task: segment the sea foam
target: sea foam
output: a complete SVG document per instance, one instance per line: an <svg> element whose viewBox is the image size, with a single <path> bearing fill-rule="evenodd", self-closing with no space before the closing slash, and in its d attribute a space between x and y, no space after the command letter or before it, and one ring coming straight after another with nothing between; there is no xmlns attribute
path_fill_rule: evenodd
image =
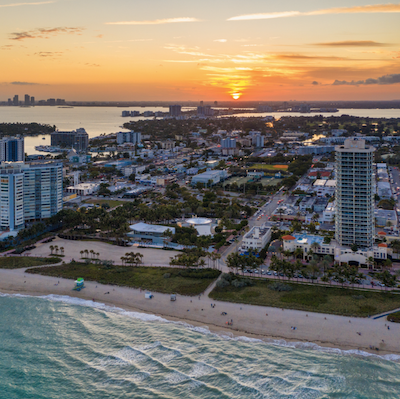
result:
<svg viewBox="0 0 400 399"><path fill-rule="evenodd" d="M211 335L226 340L231 340L243 342L272 345L280 347L304 350L311 350L331 354L373 358L399 363L400 361L400 355L392 354L381 355L355 349L345 350L337 348L328 347L324 347L311 342L291 341L287 341L283 339L272 339L266 338L262 339L243 336L228 335L227 333L215 332L211 332L207 326L194 326L186 322L180 321L171 321L156 315L146 313L130 311L118 307L107 305L103 303L62 295L57 295L53 294L42 296L34 296L22 294L5 294L0 292L0 297L19 297L24 298L33 297L55 302L60 302L72 305L90 307L103 311L112 313L146 322L159 322L173 324L181 326L195 332L205 335Z"/></svg>

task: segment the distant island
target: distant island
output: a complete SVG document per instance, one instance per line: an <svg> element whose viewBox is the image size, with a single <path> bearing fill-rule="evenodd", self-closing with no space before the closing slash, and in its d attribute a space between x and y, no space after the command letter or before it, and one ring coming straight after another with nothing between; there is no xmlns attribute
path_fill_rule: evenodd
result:
<svg viewBox="0 0 400 399"><path fill-rule="evenodd" d="M45 134L49 134L56 130L56 126L53 125L34 123L0 123L0 137L7 136L13 136L17 135L26 136L35 136Z"/></svg>

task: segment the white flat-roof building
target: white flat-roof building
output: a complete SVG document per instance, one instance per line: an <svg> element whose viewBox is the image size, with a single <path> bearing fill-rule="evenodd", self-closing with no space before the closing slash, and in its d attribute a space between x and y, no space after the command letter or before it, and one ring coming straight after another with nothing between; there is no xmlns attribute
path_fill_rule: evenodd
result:
<svg viewBox="0 0 400 399"><path fill-rule="evenodd" d="M192 185L196 185L197 183L201 183L205 185L206 186L211 186L220 182L221 181L225 180L227 177L227 172L224 170L210 170L203 173L197 175L193 177L191 183Z"/></svg>
<svg viewBox="0 0 400 399"><path fill-rule="evenodd" d="M144 243L160 245L166 241L167 237L166 238L165 233L169 230L171 234L175 234L175 228L167 226L149 224L141 222L130 226L131 233L128 233L128 237L129 236L136 240Z"/></svg>
<svg viewBox="0 0 400 399"><path fill-rule="evenodd" d="M74 193L80 196L85 196L90 195L97 191L99 188L99 183L81 183L75 186L71 186L67 187L66 191L70 193Z"/></svg>
<svg viewBox="0 0 400 399"><path fill-rule="evenodd" d="M255 249L259 251L263 249L270 240L271 238L271 228L267 227L259 227L255 226L248 232L244 236L242 242L242 248L245 250L251 249Z"/></svg>

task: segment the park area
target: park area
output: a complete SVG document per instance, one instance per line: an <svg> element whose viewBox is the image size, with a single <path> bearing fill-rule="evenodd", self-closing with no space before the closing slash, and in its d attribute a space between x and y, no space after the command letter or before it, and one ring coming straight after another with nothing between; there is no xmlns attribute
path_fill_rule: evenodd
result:
<svg viewBox="0 0 400 399"><path fill-rule="evenodd" d="M262 164L253 164L250 169L259 170L278 171L285 171L288 169L288 165L284 165L280 164L281 165Z"/></svg>
<svg viewBox="0 0 400 399"><path fill-rule="evenodd" d="M28 269L27 273L37 274L61 278L74 279L81 277L87 281L94 281L102 284L106 284L136 288L163 293L172 294L172 293L191 296L198 295L205 291L208 286L217 279L220 274L219 270L207 269L191 269L156 267L107 266L89 263L72 262L69 264L65 264L57 266L36 268Z"/></svg>
<svg viewBox="0 0 400 399"><path fill-rule="evenodd" d="M0 269L14 269L25 268L29 267L46 265L60 263L61 259L57 257L45 258L34 257L24 256L9 256L7 257L0 257Z"/></svg>
<svg viewBox="0 0 400 399"><path fill-rule="evenodd" d="M343 288L283 282L265 279L261 280L251 279L251 280L236 276L227 285L219 283L209 295L212 299L224 301L281 308L294 309L313 312L352 316L365 317L370 315L383 313L400 307L400 294L389 292L376 292L347 288ZM233 280L238 280L237 284Z"/></svg>

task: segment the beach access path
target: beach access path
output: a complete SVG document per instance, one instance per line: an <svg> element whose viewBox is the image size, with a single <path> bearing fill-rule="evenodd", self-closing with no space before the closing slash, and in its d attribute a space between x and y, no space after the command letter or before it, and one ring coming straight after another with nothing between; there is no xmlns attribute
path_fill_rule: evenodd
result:
<svg viewBox="0 0 400 399"><path fill-rule="evenodd" d="M170 301L170 295L155 293L153 299L145 299L144 290L108 285L104 285L93 282L85 282L85 289L79 292L73 291L74 281L64 279L25 273L25 269L0 269L0 292L4 293L46 296L51 294L79 298L92 302L103 303L131 311L144 312L160 316L168 320L185 322L191 325L209 328L210 331L227 335L245 336L267 340L285 340L299 347L312 348L311 343L324 347L366 351L380 355L387 354L400 354L400 324L390 323L383 317L378 319L347 317L292 310L214 301L205 295L190 297L177 295L176 302Z"/></svg>

